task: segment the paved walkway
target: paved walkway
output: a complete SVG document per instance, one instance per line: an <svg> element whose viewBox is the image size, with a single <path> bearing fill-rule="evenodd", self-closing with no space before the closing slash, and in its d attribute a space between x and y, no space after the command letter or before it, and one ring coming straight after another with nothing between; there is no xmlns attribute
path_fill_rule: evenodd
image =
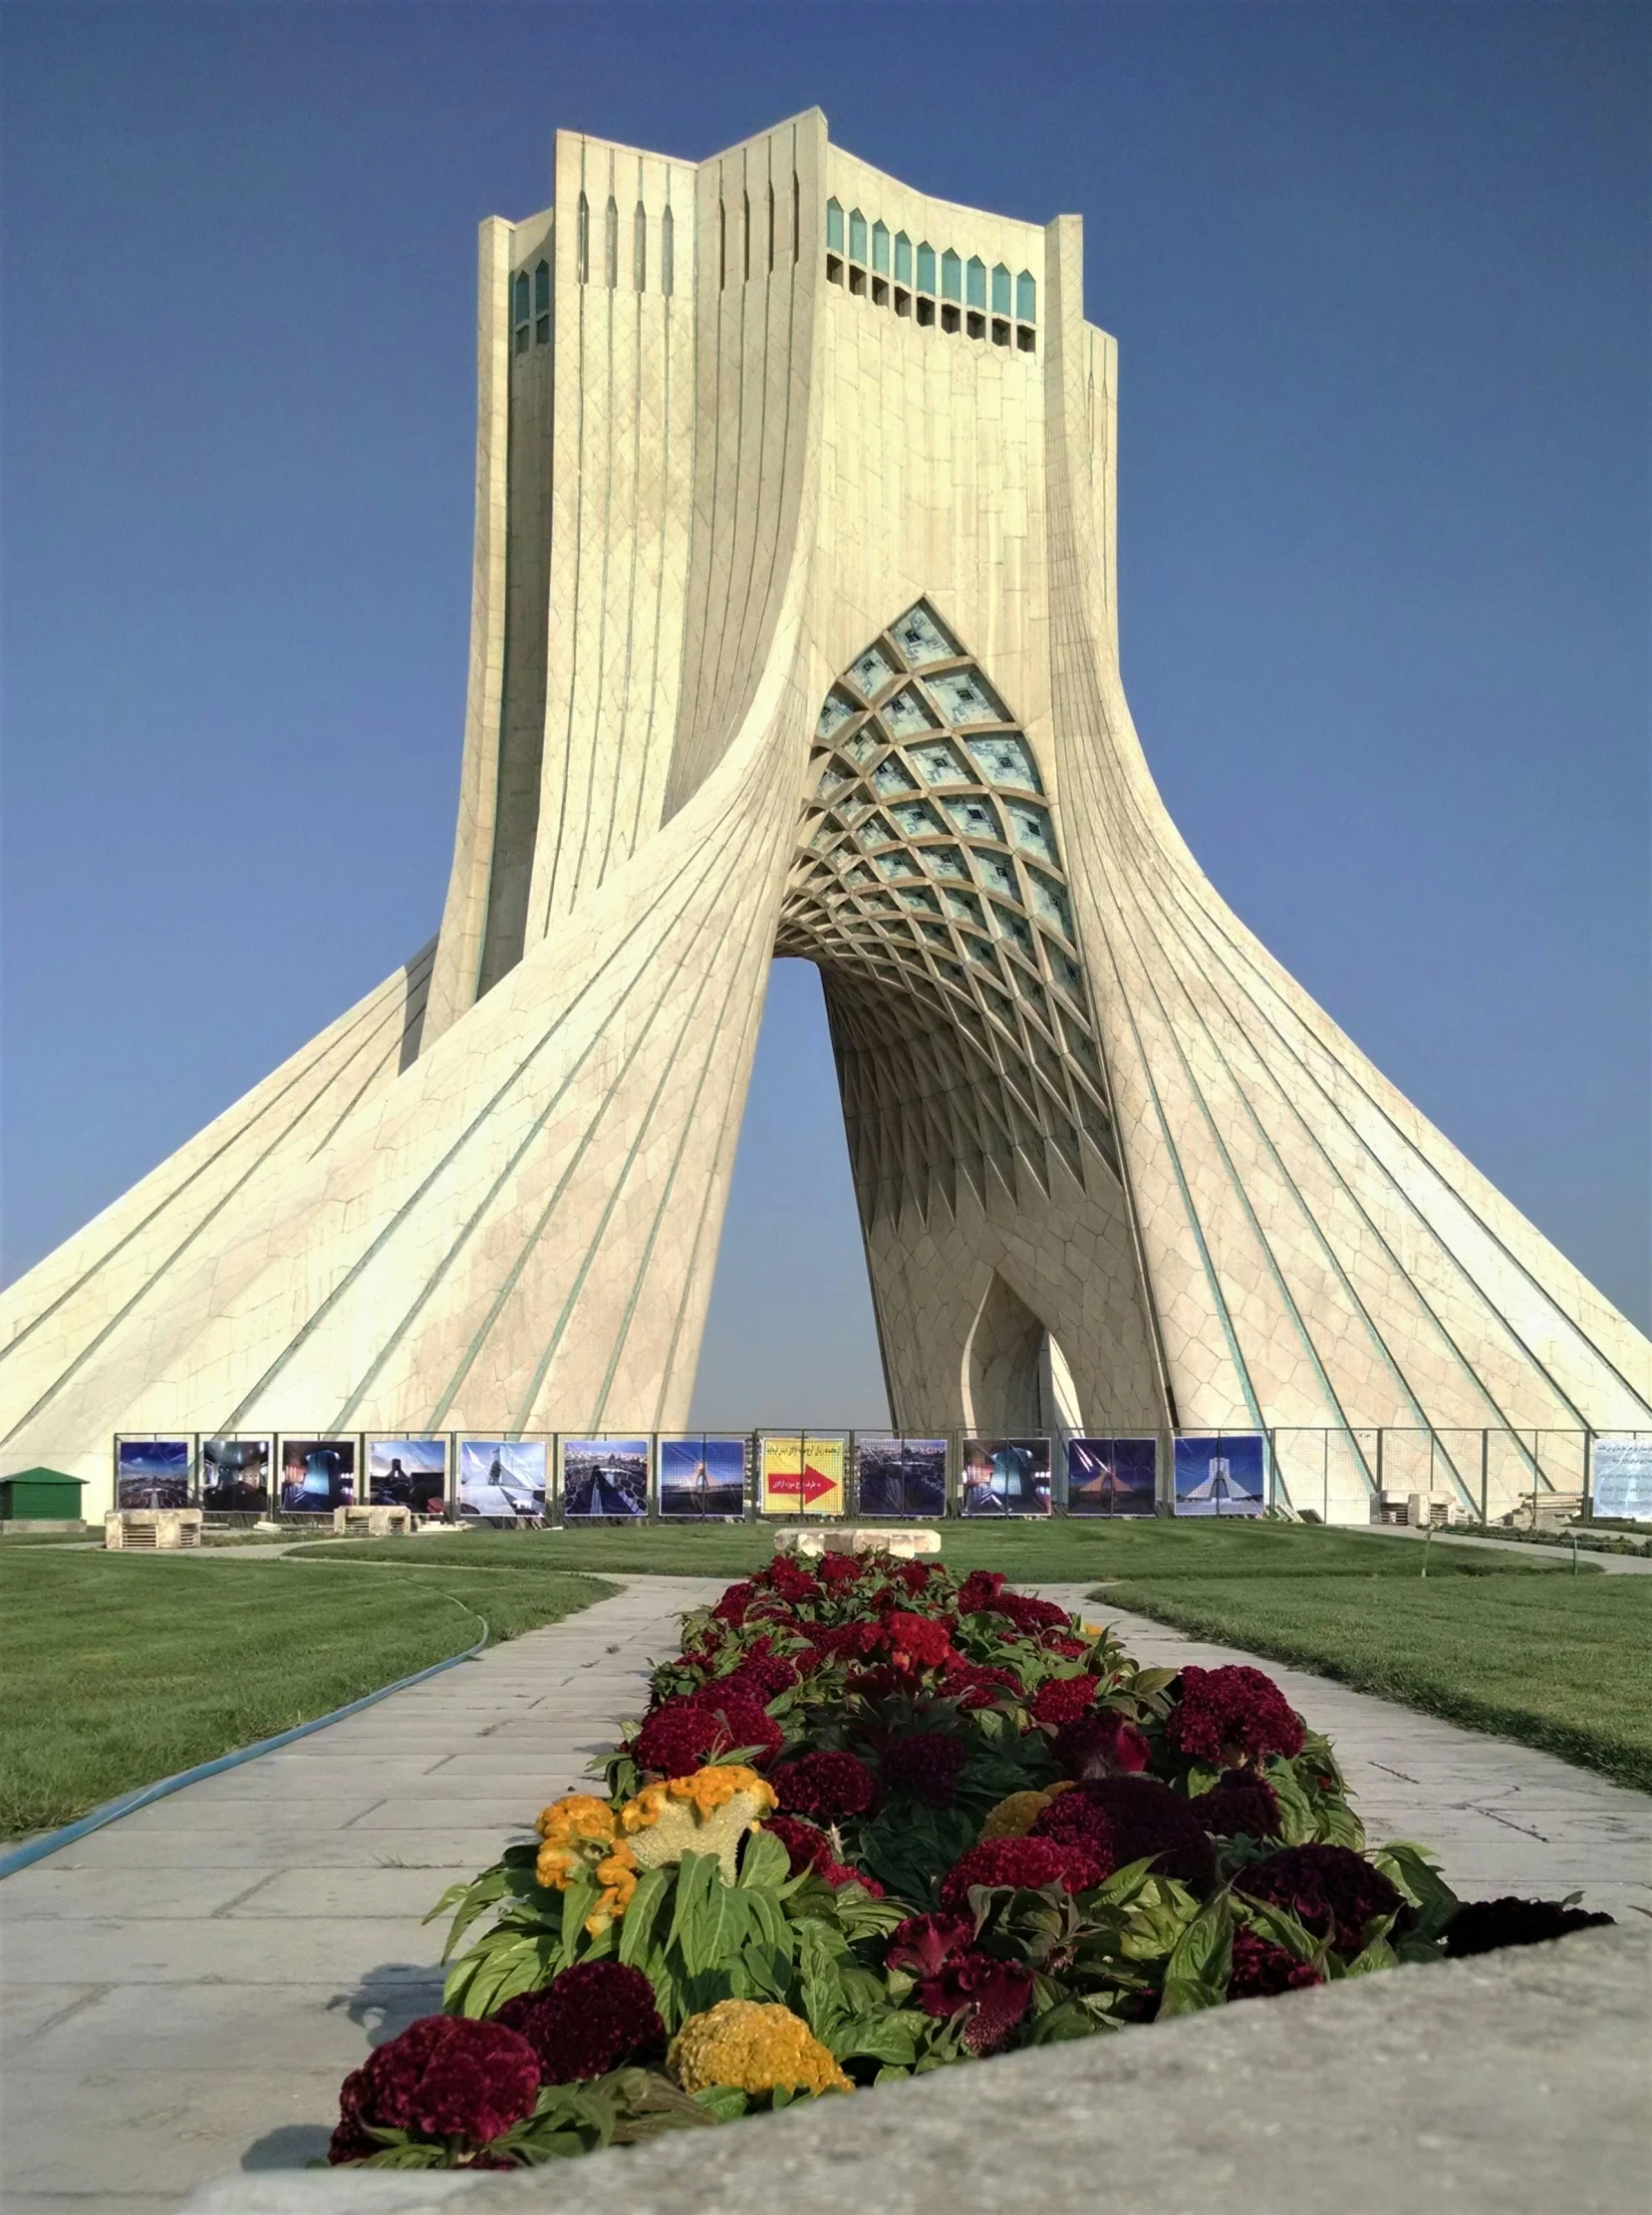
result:
<svg viewBox="0 0 1652 2215"><path fill-rule="evenodd" d="M645 1667L674 1650L675 1614L715 1595L722 1582L639 1576L618 1596L491 1651L288 1748L186 1789L0 1883L4 2204L8 2215L165 2215L202 2179L242 2167L297 2167L323 2152L342 2077L374 2044L439 2006L442 1927L419 1920L445 1887L495 1860L504 1837L564 1791L581 1788L586 1762L642 1704Z"/></svg>
<svg viewBox="0 0 1652 2215"><path fill-rule="evenodd" d="M1623 1917L1652 1912L1652 1798L1543 1753L1460 1728L1269 1659L1193 1639L1186 1633L1087 1597L1081 1585L1040 1585L1039 1591L1096 1623L1110 1623L1129 1653L1150 1666L1252 1664L1273 1677L1308 1723L1331 1738L1371 1842L1407 1837L1438 1850L1449 1882L1466 1897L1493 1897L1509 1892L1556 1899L1581 1889L1587 1906Z"/></svg>
<svg viewBox="0 0 1652 2215"><path fill-rule="evenodd" d="M419 1920L441 1890L495 1859L503 1837L560 1793L580 1786L586 1761L641 1704L646 1665L672 1650L676 1614L712 1596L722 1582L639 1576L617 1597L502 1647L294 1746L172 1796L0 1884L4 1936L4 2202L8 2215L169 2215L192 2185L228 2171L298 2167L323 2151L342 2077L366 2050L439 2004L441 1929ZM1261 1663L1338 1746L1372 1836L1414 1835L1441 1848L1451 1879L1472 1896L1516 1890L1556 1895L1577 1886L1615 1913L1652 1897L1652 1801L1546 1757L1438 1723L1303 1673ZM1108 1618L1143 1661L1248 1659L1086 1600L1087 1586L1044 1586L1091 1621Z"/></svg>

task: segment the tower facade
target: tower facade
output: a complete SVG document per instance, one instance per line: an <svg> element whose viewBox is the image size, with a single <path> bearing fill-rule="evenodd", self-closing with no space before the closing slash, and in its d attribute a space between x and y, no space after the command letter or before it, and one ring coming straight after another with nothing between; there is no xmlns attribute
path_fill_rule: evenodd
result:
<svg viewBox="0 0 1652 2215"><path fill-rule="evenodd" d="M1115 539L1116 346L1083 316L1079 218L1035 226L926 197L836 148L813 111L700 165L560 134L552 209L480 229L475 570L459 824L439 933L424 950L0 1298L0 1467L51 1463L106 1491L117 1432L676 1430L686 1422L770 957L801 955L822 969L893 1418L905 1430L1269 1431L1284 1493L1364 1521L1385 1434L1424 1439L1448 1486L1478 1499L1488 1435L1510 1439L1490 1499L1537 1481L1524 1437L1652 1428L1652 1346L1373 1067L1225 906L1177 833L1149 775L1118 677Z"/></svg>

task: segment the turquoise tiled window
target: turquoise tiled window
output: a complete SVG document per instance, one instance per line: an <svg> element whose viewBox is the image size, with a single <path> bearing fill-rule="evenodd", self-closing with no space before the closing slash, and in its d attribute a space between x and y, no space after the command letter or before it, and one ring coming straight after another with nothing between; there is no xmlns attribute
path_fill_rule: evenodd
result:
<svg viewBox="0 0 1652 2215"><path fill-rule="evenodd" d="M826 235L828 248L841 253L844 247L844 212L840 203L834 197L827 201L826 219L827 229Z"/></svg>
<svg viewBox="0 0 1652 2215"><path fill-rule="evenodd" d="M912 244L906 232L896 234L894 245L894 272L897 283L911 286L913 274Z"/></svg>
<svg viewBox="0 0 1652 2215"><path fill-rule="evenodd" d="M993 314L1008 317L1011 309L1011 284L1010 273L1005 265L997 264L991 272L991 307Z"/></svg>
<svg viewBox="0 0 1652 2215"><path fill-rule="evenodd" d="M945 299L956 302L962 300L962 264L960 256L949 248L942 256L942 294Z"/></svg>
<svg viewBox="0 0 1652 2215"><path fill-rule="evenodd" d="M977 257L971 257L966 268L966 303L970 308L984 309L986 302L985 279L986 275L984 263Z"/></svg>
<svg viewBox="0 0 1652 2215"><path fill-rule="evenodd" d="M1022 271L1016 281L1016 314L1018 319L1024 322L1035 321L1036 287L1035 282L1030 272Z"/></svg>
<svg viewBox="0 0 1652 2215"><path fill-rule="evenodd" d="M867 258L867 226L865 217L860 209L854 208L849 213L849 255L851 259L864 265Z"/></svg>
<svg viewBox="0 0 1652 2215"><path fill-rule="evenodd" d="M917 253L917 286L920 291L932 294L936 291L936 254L932 246L926 242L919 245Z"/></svg>
<svg viewBox="0 0 1652 2215"><path fill-rule="evenodd" d="M890 235L885 224L881 220L875 223L872 233L872 266L875 272L888 275L890 267Z"/></svg>

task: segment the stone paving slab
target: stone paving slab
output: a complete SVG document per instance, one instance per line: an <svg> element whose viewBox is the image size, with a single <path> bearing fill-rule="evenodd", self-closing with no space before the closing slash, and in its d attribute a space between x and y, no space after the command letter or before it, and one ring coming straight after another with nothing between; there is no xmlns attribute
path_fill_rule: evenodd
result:
<svg viewBox="0 0 1652 2215"><path fill-rule="evenodd" d="M1271 1676L1312 1726L1331 1737L1371 1840L1408 1836L1439 1851L1449 1881L1467 1897L1489 1897L1512 1891L1557 1898L1581 1889L1587 1905L1619 1917L1652 1911L1652 1798L1546 1754L1474 1732L1347 1688L1334 1680L1230 1647L1213 1644L1088 1596L1093 1587L1043 1584L1038 1591L1096 1623L1110 1623L1128 1651L1148 1666L1251 1664Z"/></svg>
<svg viewBox="0 0 1652 2215"><path fill-rule="evenodd" d="M6 2027L4 2196L7 2215L143 2215L173 2207L199 2179L228 2169L297 2166L323 2151L340 2081L374 2044L439 2005L441 1927L420 1920L445 1887L486 1865L547 1801L583 1784L586 1760L643 1704L646 1668L675 1649L675 1617L721 1587L692 1579L636 1578L616 1597L504 1645L292 1746L174 1794L0 1883L0 1991Z"/></svg>

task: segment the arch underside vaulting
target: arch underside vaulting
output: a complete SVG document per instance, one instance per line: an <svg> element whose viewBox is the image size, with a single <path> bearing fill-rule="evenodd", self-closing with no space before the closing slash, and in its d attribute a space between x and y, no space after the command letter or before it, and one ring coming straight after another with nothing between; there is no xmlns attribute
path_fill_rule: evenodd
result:
<svg viewBox="0 0 1652 2215"><path fill-rule="evenodd" d="M784 898L775 952L810 959L821 969L893 1413L903 1427L1026 1423L1044 1336L1070 1347L1086 1420L1156 1429L1165 1418L1155 1387L1148 1322L1096 1027L1050 796L1030 743L990 680L929 602L918 602L866 648L828 692L813 739L799 843ZM988 1286L1007 1283L1036 1328L1027 1386L1012 1363L981 1371L971 1394L967 1351ZM1066 1259L1079 1245L1090 1262L1079 1272Z"/></svg>

